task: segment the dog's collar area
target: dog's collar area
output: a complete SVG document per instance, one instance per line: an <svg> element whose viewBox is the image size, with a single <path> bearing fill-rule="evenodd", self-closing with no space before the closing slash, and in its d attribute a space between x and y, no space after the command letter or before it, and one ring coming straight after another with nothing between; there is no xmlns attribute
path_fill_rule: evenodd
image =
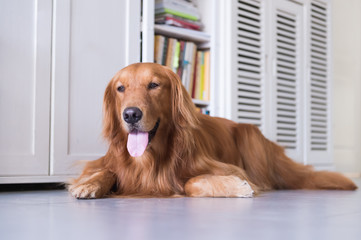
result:
<svg viewBox="0 0 361 240"><path fill-rule="evenodd" d="M149 134L148 139L149 137L148 144L149 144L155 135L159 126L160 120L161 119L158 119L153 129L149 131Z"/></svg>

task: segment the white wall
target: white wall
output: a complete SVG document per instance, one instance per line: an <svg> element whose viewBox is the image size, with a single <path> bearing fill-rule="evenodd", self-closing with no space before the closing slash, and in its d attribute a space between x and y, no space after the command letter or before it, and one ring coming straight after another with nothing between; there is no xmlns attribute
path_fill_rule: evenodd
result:
<svg viewBox="0 0 361 240"><path fill-rule="evenodd" d="M333 56L334 92L333 124L334 136L334 157L336 170L344 173L353 174L357 174L361 173L361 83L361 0L333 0L332 19Z"/></svg>

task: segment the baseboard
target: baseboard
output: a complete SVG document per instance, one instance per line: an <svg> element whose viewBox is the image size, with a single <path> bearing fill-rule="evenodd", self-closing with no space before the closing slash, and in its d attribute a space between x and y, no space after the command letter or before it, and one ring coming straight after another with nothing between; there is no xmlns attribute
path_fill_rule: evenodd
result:
<svg viewBox="0 0 361 240"><path fill-rule="evenodd" d="M67 182L71 179L75 177L76 176L70 175L64 175L62 176L22 176L4 177L0 177L0 184L9 184L28 183L60 183Z"/></svg>

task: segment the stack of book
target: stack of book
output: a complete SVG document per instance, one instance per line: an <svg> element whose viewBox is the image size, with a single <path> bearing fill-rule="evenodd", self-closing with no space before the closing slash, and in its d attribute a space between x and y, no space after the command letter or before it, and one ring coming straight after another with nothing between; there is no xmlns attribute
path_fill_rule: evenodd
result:
<svg viewBox="0 0 361 240"><path fill-rule="evenodd" d="M177 73L181 79L183 84L191 96L195 99L209 101L210 97L210 54L209 50L201 51L203 50L197 50L197 46L194 42L178 40L177 39L159 35L155 35L155 43L154 62L167 66L173 70L173 72Z"/></svg>
<svg viewBox="0 0 361 240"><path fill-rule="evenodd" d="M191 2L184 0L155 0L155 24L163 24L180 27L190 29L196 30L200 30L204 27L200 20L200 15L198 9Z"/></svg>

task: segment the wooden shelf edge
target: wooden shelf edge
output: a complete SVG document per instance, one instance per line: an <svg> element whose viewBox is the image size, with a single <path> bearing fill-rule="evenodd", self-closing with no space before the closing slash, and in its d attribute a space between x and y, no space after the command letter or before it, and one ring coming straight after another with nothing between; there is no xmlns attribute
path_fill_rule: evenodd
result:
<svg viewBox="0 0 361 240"><path fill-rule="evenodd" d="M205 107L209 105L210 103L211 102L197 99L192 99L193 102L196 106L200 106Z"/></svg>

